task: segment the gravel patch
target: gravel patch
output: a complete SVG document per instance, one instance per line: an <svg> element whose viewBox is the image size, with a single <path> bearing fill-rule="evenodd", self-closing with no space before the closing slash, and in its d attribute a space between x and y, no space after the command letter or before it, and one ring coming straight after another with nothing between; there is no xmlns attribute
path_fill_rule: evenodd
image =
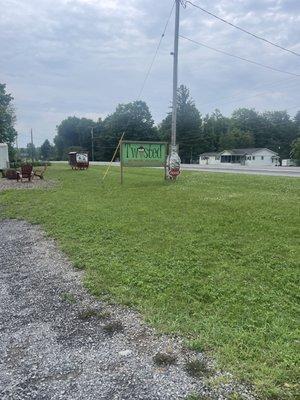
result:
<svg viewBox="0 0 300 400"><path fill-rule="evenodd" d="M0 192L3 191L11 189L40 189L38 188L46 189L50 189L56 186L57 186L57 182L52 180L47 180L43 179L35 178L30 182L28 180L24 180L23 182L15 180L9 180L4 178L0 178Z"/></svg>
<svg viewBox="0 0 300 400"><path fill-rule="evenodd" d="M245 387L233 382L215 385L211 385L207 377L194 378L186 373L186 364L189 360L198 359L206 363L205 355L187 351L180 339L160 334L145 324L139 314L130 309L104 303L90 295L82 285L82 272L74 269L66 258L58 249L54 241L46 237L40 228L22 221L6 220L0 222L0 373L0 396L1 400L12 399L48 399L91 400L95 399L120 400L170 400L185 399L192 394L198 394L208 399L231 399L232 393L240 394L238 398L250 400L255 398ZM157 353L171 354L176 362L160 366L153 359ZM222 382L222 375L220 371L214 371L212 375L215 381Z"/></svg>

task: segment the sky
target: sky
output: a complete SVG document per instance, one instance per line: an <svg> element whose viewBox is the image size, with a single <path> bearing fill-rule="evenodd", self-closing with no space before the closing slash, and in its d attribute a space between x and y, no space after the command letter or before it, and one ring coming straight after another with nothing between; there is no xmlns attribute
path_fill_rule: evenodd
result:
<svg viewBox="0 0 300 400"><path fill-rule="evenodd" d="M172 0L0 0L0 82L7 84L7 91L13 95L17 118L16 128L19 134L19 146L25 146L30 140L30 129L33 129L34 143L39 146L47 137L51 142L56 133L56 126L65 118L72 115L94 119L103 118L114 111L118 104L136 100L150 63L172 7ZM210 113L217 108L226 116L239 107L254 108L259 111L270 110L287 110L293 116L300 107L300 78L273 71L218 53L180 38L179 51L179 83L188 86L196 105L202 114ZM192 0L198 5L233 23L283 46L300 53L300 0ZM300 58L294 55L269 45L223 23L188 4L181 8L180 34L224 51L289 72L300 74ZM152 70L142 95L142 100L146 101L156 123L160 122L170 110L172 94L172 77L174 18L173 14Z"/></svg>

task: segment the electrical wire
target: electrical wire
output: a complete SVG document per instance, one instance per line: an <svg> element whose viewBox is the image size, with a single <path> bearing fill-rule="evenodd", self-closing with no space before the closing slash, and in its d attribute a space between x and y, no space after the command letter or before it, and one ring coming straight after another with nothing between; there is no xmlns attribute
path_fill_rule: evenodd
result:
<svg viewBox="0 0 300 400"><path fill-rule="evenodd" d="M174 1L168 18L165 25L164 29L159 41L153 57L147 70L146 75L141 87L138 97L139 100L145 87L148 79L152 70L154 63L156 59L163 40L165 36L167 28L169 24L171 17L172 16L175 4L175 1Z"/></svg>
<svg viewBox="0 0 300 400"><path fill-rule="evenodd" d="M162 43L163 39L164 38L175 6L176 0L174 0L173 4L172 5L171 10L168 17L161 36L160 38L153 57L150 63L149 67L146 72L145 78L142 83L142 85L137 97L137 100L140 100L151 72L154 64L156 60L158 53ZM122 133L121 138L123 138L127 131L130 123L132 120L132 118L133 117L129 118L125 127ZM108 168L102 178L104 180L108 172L109 168ZM118 146L120 145L120 141L119 140Z"/></svg>
<svg viewBox="0 0 300 400"><path fill-rule="evenodd" d="M271 45L275 47L290 53L299 57L300 57L300 54L294 51L284 47L271 41L251 32L232 23L226 20L207 10L197 5L192 2L187 0L186 5L187 3L194 7L199 9L205 13L219 20L224 23L241 31L253 37Z"/></svg>
<svg viewBox="0 0 300 400"><path fill-rule="evenodd" d="M229 101L218 103L214 102L204 103L200 103L199 106L204 106L217 104L217 108L222 105L225 105L234 103L238 103L242 101L247 101L245 100L251 99L256 97L270 94L270 92L265 91L263 92L258 92L250 96L245 97L233 96L229 96L219 99L220 100L224 100L229 99ZM298 79L296 78L291 78L288 86L289 86L293 83L294 79ZM283 82L278 82L277 84L269 85L271 86L275 86Z"/></svg>
<svg viewBox="0 0 300 400"><path fill-rule="evenodd" d="M217 49L200 42L186 37L182 35L179 35L181 38L191 42L198 45L209 49L219 53L224 54L233 58L234 58L253 64L273 71L282 73L297 77L300 77L300 74L298 74L291 72L286 71L273 67L264 64L251 60L232 54L222 50Z"/></svg>

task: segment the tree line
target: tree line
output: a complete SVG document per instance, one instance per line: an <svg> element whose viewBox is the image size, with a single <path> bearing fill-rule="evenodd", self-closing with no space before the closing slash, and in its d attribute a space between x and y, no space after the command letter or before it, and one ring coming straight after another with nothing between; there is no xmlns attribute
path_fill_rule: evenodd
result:
<svg viewBox="0 0 300 400"><path fill-rule="evenodd" d="M255 147L266 147L278 153L281 158L294 158L300 161L300 110L293 119L286 111L272 111L258 112L254 109L240 108L234 111L230 117L223 116L220 111L216 110L210 114L202 115L191 98L189 90L186 86L181 85L178 90L178 105L177 140L179 147L179 154L183 163L198 162L199 153L221 151L225 149ZM31 157L45 159L66 160L69 151L88 151L91 157L92 149L95 160L107 161L111 159L121 135L125 131L125 140L164 141L170 142L172 114L171 110L160 124L155 124L149 108L145 102L140 100L125 104L119 104L114 112L103 119L95 120L73 116L64 119L56 128L56 133L53 146L47 139L39 149L28 143L27 149L21 149L21 153ZM15 114L12 105L13 97L5 92L5 85L0 85L0 142L6 142L10 144L11 153L13 157L13 144L17 134L14 128Z"/></svg>
<svg viewBox="0 0 300 400"><path fill-rule="evenodd" d="M179 154L184 163L197 162L199 154L205 152L220 151L231 148L266 147L278 153L281 158L290 158L296 141L300 136L300 110L293 119L286 111L266 111L261 113L253 109L241 108L234 111L230 117L223 116L220 111L216 109L212 114L201 115L190 95L188 88L182 85L178 90L178 104L177 141L179 145ZM68 151L84 149L92 153L92 135L94 144L94 160L110 161L122 133L126 131L125 140L153 140L170 141L172 112L170 111L162 122L156 126L147 104L143 101L137 101L126 104L119 104L115 111L104 119L100 119L96 122L90 119L74 117L69 117L61 122L57 129L57 134L54 139L56 155L59 160L66 159Z"/></svg>

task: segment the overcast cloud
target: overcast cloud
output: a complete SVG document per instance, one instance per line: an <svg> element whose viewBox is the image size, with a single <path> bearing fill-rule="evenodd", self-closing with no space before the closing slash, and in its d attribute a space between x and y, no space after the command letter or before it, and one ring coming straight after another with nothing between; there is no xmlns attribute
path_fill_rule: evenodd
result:
<svg viewBox="0 0 300 400"><path fill-rule="evenodd" d="M56 126L63 119L71 115L96 119L114 111L116 104L135 100L174 0L0 0L0 82L6 83L8 91L14 95L21 146L29 142L31 126L34 130L35 142L39 146L46 138L53 139ZM293 115L300 107L300 79L261 68L214 52L180 39L180 67L179 82L188 86L199 110L204 114L218 108L227 116L237 107L253 107L258 110L286 109ZM300 0L194 0L195 3L249 30L300 53ZM270 46L224 24L188 5L186 9L181 9L181 34L222 50L281 69L300 74L300 58ZM172 50L174 22L172 18L151 75L142 97L148 104L157 124L167 114L170 104L172 80Z"/></svg>

